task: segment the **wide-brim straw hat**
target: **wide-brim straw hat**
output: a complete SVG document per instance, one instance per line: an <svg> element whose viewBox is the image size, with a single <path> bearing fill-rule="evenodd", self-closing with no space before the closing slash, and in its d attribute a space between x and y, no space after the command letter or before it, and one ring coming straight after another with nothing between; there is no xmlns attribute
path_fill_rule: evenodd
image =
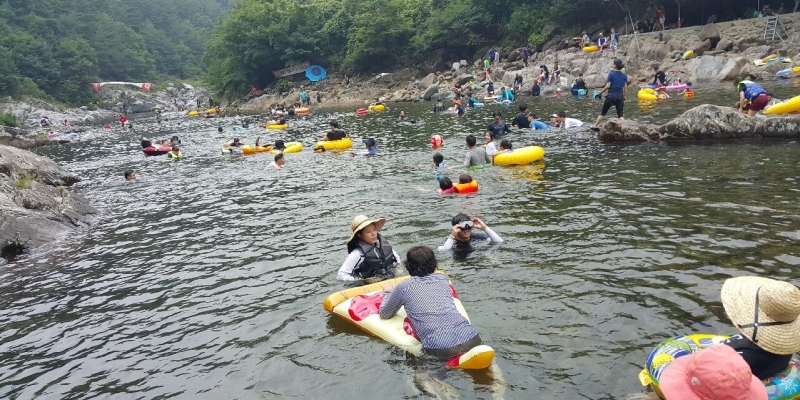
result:
<svg viewBox="0 0 800 400"><path fill-rule="evenodd" d="M764 350L773 354L786 355L800 352L800 289L790 283L766 278L748 276L727 279L721 288L721 299L726 313L742 334Z"/></svg>
<svg viewBox="0 0 800 400"><path fill-rule="evenodd" d="M375 224L377 230L380 231L386 222L385 218L371 219L364 215L357 215L351 223L351 228L352 232L346 243L351 242L359 231L371 224Z"/></svg>

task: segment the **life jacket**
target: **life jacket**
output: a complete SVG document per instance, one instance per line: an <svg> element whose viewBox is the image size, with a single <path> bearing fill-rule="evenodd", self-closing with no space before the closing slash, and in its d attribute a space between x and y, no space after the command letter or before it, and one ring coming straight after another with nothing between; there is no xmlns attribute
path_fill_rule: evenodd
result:
<svg viewBox="0 0 800 400"><path fill-rule="evenodd" d="M457 183L453 185L457 193L463 194L464 193L470 193L477 192L478 190L478 185L477 181L473 179L471 182L462 184L463 183Z"/></svg>
<svg viewBox="0 0 800 400"><path fill-rule="evenodd" d="M177 153L173 151L171 151L167 153L167 157L169 158L173 158L178 159L182 158L182 154L179 150Z"/></svg>
<svg viewBox="0 0 800 400"><path fill-rule="evenodd" d="M687 89L689 88L685 89L684 97L688 99L691 98L693 98L693 89Z"/></svg>
<svg viewBox="0 0 800 400"><path fill-rule="evenodd" d="M378 233L378 244L373 246L358 239L356 245L362 252L363 256L363 262L353 271L353 275L362 278L367 278L378 275L390 273L389 267L399 261L395 259L392 246Z"/></svg>
<svg viewBox="0 0 800 400"><path fill-rule="evenodd" d="M747 100L751 100L751 101L760 95L766 93L766 92L762 87L755 83L749 82L750 83L745 83L744 96Z"/></svg>
<svg viewBox="0 0 800 400"><path fill-rule="evenodd" d="M538 85L534 85L532 88L532 96L539 96L540 94L540 88Z"/></svg>
<svg viewBox="0 0 800 400"><path fill-rule="evenodd" d="M583 78L577 78L575 81L574 89L586 89L586 84Z"/></svg>

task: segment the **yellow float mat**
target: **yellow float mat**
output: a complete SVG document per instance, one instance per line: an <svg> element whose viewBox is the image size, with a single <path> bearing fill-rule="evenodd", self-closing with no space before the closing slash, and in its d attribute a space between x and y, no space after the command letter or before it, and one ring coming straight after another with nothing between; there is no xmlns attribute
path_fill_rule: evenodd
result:
<svg viewBox="0 0 800 400"><path fill-rule="evenodd" d="M243 154L252 154L264 152L268 152L272 149L271 145L267 146L263 146L255 147L255 145L242 145L241 148Z"/></svg>
<svg viewBox="0 0 800 400"><path fill-rule="evenodd" d="M268 129L286 129L288 128L288 124L270 124L265 126Z"/></svg>
<svg viewBox="0 0 800 400"><path fill-rule="evenodd" d="M768 107L764 112L766 114L782 114L795 112L800 111L800 96L795 96L795 97Z"/></svg>
<svg viewBox="0 0 800 400"><path fill-rule="evenodd" d="M280 152L283 152L284 154L297 153L301 151L302 151L303 147L302 143L298 142L289 142L285 144L286 148L282 151L275 149L271 149L271 154L276 154Z"/></svg>
<svg viewBox="0 0 800 400"><path fill-rule="evenodd" d="M515 149L510 152L504 152L494 155L494 164L499 166L516 165L524 165L535 161L540 160L544 157L544 148L537 146L522 147L524 148Z"/></svg>
<svg viewBox="0 0 800 400"><path fill-rule="evenodd" d="M588 53L595 52L599 50L599 47L596 45L590 45L592 46L587 46L582 48L583 51Z"/></svg>
<svg viewBox="0 0 800 400"><path fill-rule="evenodd" d="M325 150L348 149L352 147L352 142L350 138L344 138L344 139L332 141L320 141L315 144L315 148L323 147Z"/></svg>
<svg viewBox="0 0 800 400"><path fill-rule="evenodd" d="M326 297L323 303L324 308L329 312L343 318L371 335L378 337L416 356L420 355L422 351L422 343L406 331L405 326L407 315L403 306L391 319L382 320L377 312L366 315L360 309L358 314L351 315L351 307L353 300L357 298L361 301L365 301L373 297L372 300L377 301L374 297L394 288L398 283L411 277L405 276L363 286L347 289L333 293ZM482 369L490 366L494 356L494 351L491 347L484 345L479 345L467 352L448 361L447 365L454 368L467 369ZM455 290L451 289L454 294L453 301L458 310L469 322L469 318L461 302L456 296Z"/></svg>

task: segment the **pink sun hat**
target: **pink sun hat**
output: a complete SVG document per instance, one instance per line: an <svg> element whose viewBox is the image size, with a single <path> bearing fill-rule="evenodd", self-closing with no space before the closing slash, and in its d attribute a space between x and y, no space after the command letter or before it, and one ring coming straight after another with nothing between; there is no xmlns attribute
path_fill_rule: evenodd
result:
<svg viewBox="0 0 800 400"><path fill-rule="evenodd" d="M723 344L718 344L693 354L678 358L665 369L659 380L659 387L667 400L767 400L768 396L764 384L756 377L752 375L750 367L738 353L731 347Z"/></svg>

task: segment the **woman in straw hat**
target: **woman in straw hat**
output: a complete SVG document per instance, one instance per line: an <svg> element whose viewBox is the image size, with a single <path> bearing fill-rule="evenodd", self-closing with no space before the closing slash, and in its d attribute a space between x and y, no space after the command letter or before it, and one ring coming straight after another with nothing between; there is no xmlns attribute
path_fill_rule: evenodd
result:
<svg viewBox="0 0 800 400"><path fill-rule="evenodd" d="M790 283L766 278L748 276L732 278L725 281L721 290L721 299L726 313L741 333L730 338L726 343L740 354L749 365L754 375L760 379L766 379L786 369L794 353L800 350L800 289Z"/></svg>
<svg viewBox="0 0 800 400"><path fill-rule="evenodd" d="M395 274L394 270L400 258L386 239L381 236L379 232L386 222L385 218L372 219L364 215L357 215L351 223L351 234L347 241L348 256L338 271L337 279L341 281L353 281L364 280L368 283L376 282L384 279L393 278Z"/></svg>

